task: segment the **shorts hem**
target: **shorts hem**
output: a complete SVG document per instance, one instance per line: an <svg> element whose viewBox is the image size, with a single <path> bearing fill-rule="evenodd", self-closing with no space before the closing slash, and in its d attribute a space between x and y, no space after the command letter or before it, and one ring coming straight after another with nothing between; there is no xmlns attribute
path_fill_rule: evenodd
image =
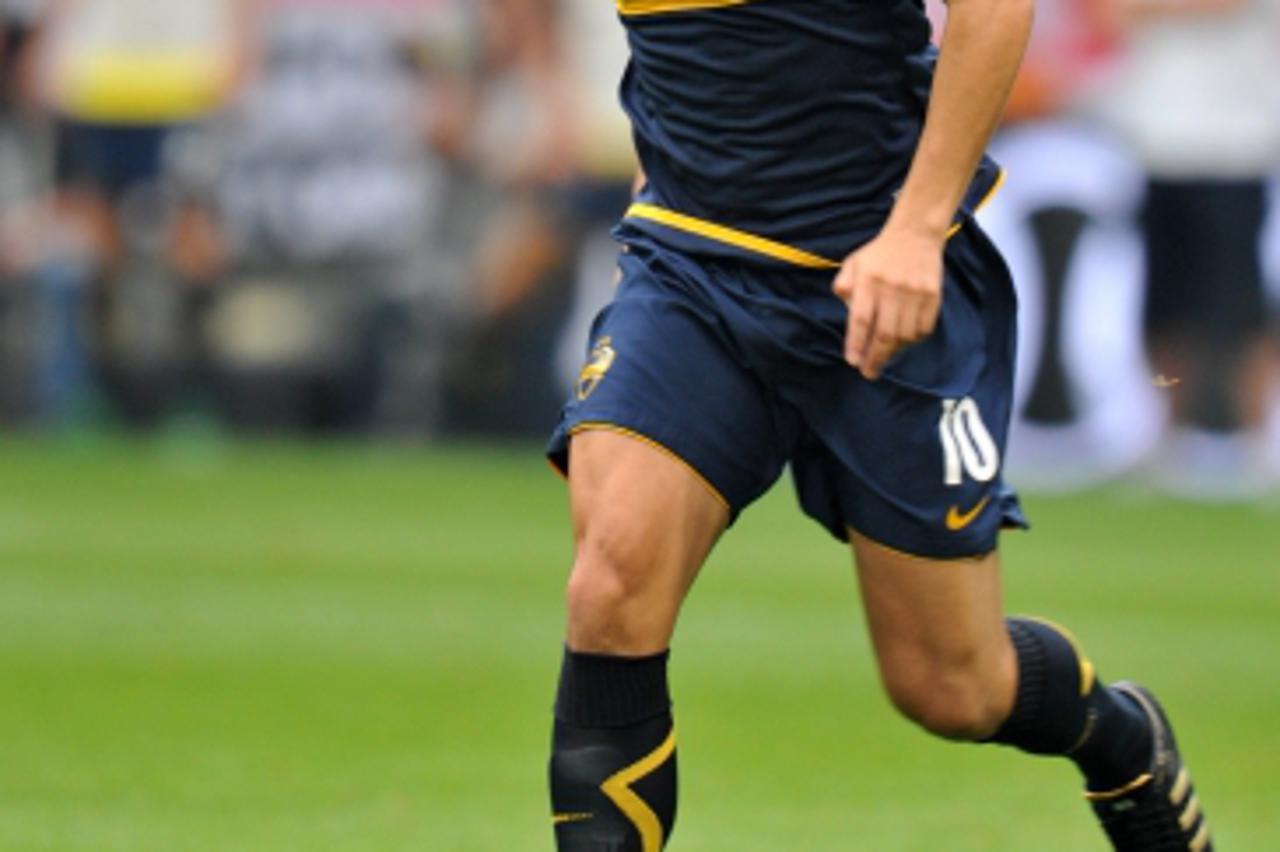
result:
<svg viewBox="0 0 1280 852"><path fill-rule="evenodd" d="M988 546L944 548L918 546L911 549L886 541L881 538L866 533L853 524L845 522L845 541L851 541L854 535L895 553L912 558L940 562L945 561L978 560L998 550L998 541Z"/></svg>
<svg viewBox="0 0 1280 852"><path fill-rule="evenodd" d="M679 452L660 440L647 434L644 430L628 427L609 420L583 420L563 429L563 448L557 448L548 454L553 468L563 476L567 476L568 466L568 446L570 439L579 434L590 431L598 431L609 432L633 439L662 453L680 465L695 477L711 495L732 517L737 514L728 498L710 480Z"/></svg>
<svg viewBox="0 0 1280 852"><path fill-rule="evenodd" d="M859 524L845 520L841 525L843 534L835 537L847 542L855 535L897 553L916 558L939 561L980 559L998 550L1000 533L1009 530L1026 530L1030 527L1014 497L1002 498L999 523L990 540L975 542L958 537L954 540L940 543L934 536L920 536L919 543L907 546L900 542L896 543L879 536L868 534Z"/></svg>

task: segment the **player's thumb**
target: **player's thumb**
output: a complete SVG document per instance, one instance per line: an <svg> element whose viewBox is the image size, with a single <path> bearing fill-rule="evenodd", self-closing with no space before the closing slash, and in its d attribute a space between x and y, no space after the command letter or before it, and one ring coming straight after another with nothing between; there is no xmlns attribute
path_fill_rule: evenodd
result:
<svg viewBox="0 0 1280 852"><path fill-rule="evenodd" d="M833 292L845 302L849 303L857 289L857 280L858 276L856 258L850 257L845 262L835 277L832 286Z"/></svg>

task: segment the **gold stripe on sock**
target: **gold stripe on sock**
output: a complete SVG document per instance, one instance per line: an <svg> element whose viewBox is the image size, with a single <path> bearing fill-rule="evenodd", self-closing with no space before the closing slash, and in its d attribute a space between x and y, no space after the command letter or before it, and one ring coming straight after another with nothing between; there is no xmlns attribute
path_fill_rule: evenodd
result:
<svg viewBox="0 0 1280 852"><path fill-rule="evenodd" d="M552 819L553 825L585 821L592 819L595 814L585 813L558 813L553 815Z"/></svg>
<svg viewBox="0 0 1280 852"><path fill-rule="evenodd" d="M1122 787L1107 791L1085 791L1084 796L1088 801L1107 801L1120 798L1140 788L1152 780L1152 773L1144 773Z"/></svg>
<svg viewBox="0 0 1280 852"><path fill-rule="evenodd" d="M1169 794L1170 803L1176 805L1180 803L1184 798L1190 786L1190 780L1188 770L1184 767L1181 769Z"/></svg>
<svg viewBox="0 0 1280 852"><path fill-rule="evenodd" d="M1183 812L1179 818L1179 825L1184 831L1188 831L1196 821L1200 814L1200 802L1197 795L1193 795Z"/></svg>
<svg viewBox="0 0 1280 852"><path fill-rule="evenodd" d="M676 736L674 727L664 742L654 751L608 778L599 788L636 827L642 842L642 852L660 852L664 839L663 825L648 803L631 789L631 785L649 774L665 763L675 750Z"/></svg>

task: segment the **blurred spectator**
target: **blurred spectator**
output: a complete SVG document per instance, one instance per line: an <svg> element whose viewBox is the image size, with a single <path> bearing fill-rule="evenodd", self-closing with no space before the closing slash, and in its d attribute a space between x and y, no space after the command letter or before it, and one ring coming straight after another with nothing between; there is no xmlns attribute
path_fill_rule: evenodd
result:
<svg viewBox="0 0 1280 852"><path fill-rule="evenodd" d="M1200 492L1231 492L1254 485L1256 466L1244 434L1256 432L1264 418L1269 382L1274 376L1264 339L1267 317L1260 242L1267 206L1267 183L1280 161L1280 0L1118 0L1103 7L1115 32L1126 48L1114 79L1099 93L1099 115L1126 138L1150 176L1143 215L1148 281L1145 319L1150 355L1170 392L1173 422L1181 428L1172 436L1170 461L1180 468L1172 483Z"/></svg>
<svg viewBox="0 0 1280 852"><path fill-rule="evenodd" d="M51 205L27 210L15 275L32 297L31 312L36 334L35 404L39 416L54 423L75 419L82 412L95 379L105 377L128 417L142 421L154 415L160 401L177 385L173 367L183 357L177 319L182 303L168 276L169 254L181 250L172 227L175 208L163 193L164 151L175 130L209 116L233 91L241 61L242 22L238 0L53 0L44 7L30 46L27 97L51 116L51 173L55 190Z"/></svg>
<svg viewBox="0 0 1280 852"><path fill-rule="evenodd" d="M461 414L471 427L544 434L580 365L587 325L612 292L617 248L608 234L626 209L636 168L628 123L619 106L617 93L628 52L614 5L586 0L493 0L482 5L488 38L474 94L468 157L480 174L501 190L502 205L490 214L477 245L480 323L459 367L467 379L458 383Z"/></svg>
<svg viewBox="0 0 1280 852"><path fill-rule="evenodd" d="M555 0L482 0L477 4L483 40L476 70L464 93L453 136L456 165L474 178L482 203L471 250L476 321L453 366L452 400L457 428L472 432L541 432L551 420L558 402L550 371L556 323L566 309L573 244L570 193L580 160L579 137L560 11Z"/></svg>
<svg viewBox="0 0 1280 852"><path fill-rule="evenodd" d="M617 247L610 232L627 207L638 170L629 122L620 106L618 92L628 57L625 33L611 4L582 0L571 0L563 5L563 33L571 76L575 84L573 92L580 150L579 177L573 199L577 244L571 304L561 331L556 358L557 387L562 397L576 380L584 358L583 341L588 340L590 322L611 298L615 284Z"/></svg>
<svg viewBox="0 0 1280 852"><path fill-rule="evenodd" d="M1042 0L1037 6L1035 23L1028 50L1006 110L1005 119L1009 123L1049 118L1072 109L1084 95L1095 87L1114 54L1115 44L1109 21L1103 19L1100 4L1108 0Z"/></svg>
<svg viewBox="0 0 1280 852"><path fill-rule="evenodd" d="M1123 147L1081 116L1080 106L1104 84L1117 54L1116 40L1092 0L1040 0L1029 51L1008 109L1007 125L992 145L992 153L1008 170L1011 180L982 215L984 225L1000 245L1018 281L1020 326L1016 397L1009 463L1019 482L1041 488L1073 488L1110 478L1145 461L1160 436L1160 399L1151 382L1151 367L1137 342L1142 291L1139 250L1132 222L1145 179Z"/></svg>
<svg viewBox="0 0 1280 852"><path fill-rule="evenodd" d="M14 421L27 414L33 406L34 390L29 378L34 368L37 337L29 320L32 311L24 310L25 293L13 284L19 270L26 265L21 224L25 211L40 192L43 181L39 151L46 146L23 98L27 87L29 46L42 8L42 0L0 0L0 422Z"/></svg>
<svg viewBox="0 0 1280 852"><path fill-rule="evenodd" d="M263 0L258 5L257 71L230 115L206 143L210 160L195 143L186 159L188 178L216 199L217 222L225 240L230 279L211 305L208 327L213 370L224 412L240 425L258 427L344 428L378 423L389 428L427 432L437 421L442 345L451 338L459 269L442 258L451 251L430 239L445 213L442 166L427 150L429 76L460 35L441 26L441 19L457 16L457 6L438 0Z"/></svg>
<svg viewBox="0 0 1280 852"><path fill-rule="evenodd" d="M19 79L23 72L19 65L47 0L0 0L0 108L7 112L14 107L20 88Z"/></svg>

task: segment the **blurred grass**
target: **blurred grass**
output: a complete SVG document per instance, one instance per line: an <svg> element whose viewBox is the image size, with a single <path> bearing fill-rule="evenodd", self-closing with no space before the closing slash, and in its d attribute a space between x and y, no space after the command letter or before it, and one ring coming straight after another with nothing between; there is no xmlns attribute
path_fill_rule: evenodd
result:
<svg viewBox="0 0 1280 852"><path fill-rule="evenodd" d="M562 490L533 447L430 450L224 445L214 442L51 442L10 438L0 448L0 850L535 850L551 848L543 784L548 717L561 629L561 585L571 553ZM801 517L784 487L749 512L715 555L686 609L673 663L681 732L682 812L672 850L1102 850L1069 766L1001 750L938 744L897 721L878 692L845 551ZM1038 529L1006 540L1009 608L1043 614L1072 626L1107 677L1136 676L1157 690L1175 715L1222 849L1277 849L1276 765L1280 764L1280 505L1193 507L1123 489L1027 501Z"/></svg>

